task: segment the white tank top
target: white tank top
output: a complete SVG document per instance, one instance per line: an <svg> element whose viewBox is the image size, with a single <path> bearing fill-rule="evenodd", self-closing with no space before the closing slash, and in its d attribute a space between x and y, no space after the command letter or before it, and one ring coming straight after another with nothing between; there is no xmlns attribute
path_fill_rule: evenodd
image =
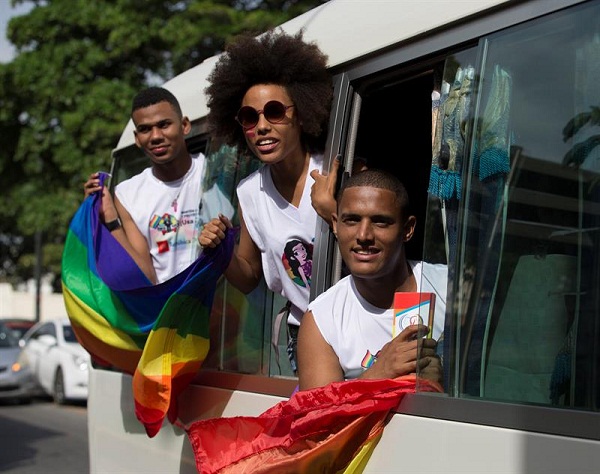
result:
<svg viewBox="0 0 600 474"><path fill-rule="evenodd" d="M318 215L312 206L310 193L314 181L309 174L314 169L322 171L323 156L311 156L303 193L300 203L297 208L282 197L273 183L269 166L264 166L241 181L237 188L237 192L243 217L250 236L260 251L265 281L270 289L292 302L288 323L299 325L302 316L306 310L310 294L310 286L312 275L312 255Z"/></svg>
<svg viewBox="0 0 600 474"><path fill-rule="evenodd" d="M308 308L312 313L315 321L326 342L333 348L338 357L346 379L358 378L373 362L374 358L384 345L392 339L392 327L394 319L394 308L384 309L373 306L358 293L351 275L341 280L309 304ZM436 292L436 299L433 338L437 340L443 331L446 301L447 269L446 265L433 265L420 262L410 261L417 284L417 292Z"/></svg>

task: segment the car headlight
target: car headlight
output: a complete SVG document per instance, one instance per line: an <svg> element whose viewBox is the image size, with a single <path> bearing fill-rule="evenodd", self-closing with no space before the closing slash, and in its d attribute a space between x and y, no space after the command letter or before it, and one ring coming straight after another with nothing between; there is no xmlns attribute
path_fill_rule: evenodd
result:
<svg viewBox="0 0 600 474"><path fill-rule="evenodd" d="M88 370L88 362L86 358L82 356L78 355L74 355L73 358L74 363L76 367L78 367L81 371L85 371Z"/></svg>
<svg viewBox="0 0 600 474"><path fill-rule="evenodd" d="M25 368L29 367L29 361L27 357L24 352L20 352L15 363L14 362L11 368L12 368L13 372L17 372L24 369Z"/></svg>

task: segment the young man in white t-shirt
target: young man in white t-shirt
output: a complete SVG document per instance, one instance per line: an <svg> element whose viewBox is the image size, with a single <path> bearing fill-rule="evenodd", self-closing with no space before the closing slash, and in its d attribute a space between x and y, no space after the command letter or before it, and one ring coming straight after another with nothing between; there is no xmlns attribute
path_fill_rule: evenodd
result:
<svg viewBox="0 0 600 474"><path fill-rule="evenodd" d="M114 200L106 188L101 187L98 173L93 173L84 185L85 196L101 190L103 198L100 218L113 235L134 259L152 283L160 283L172 277L184 269L196 259L201 249L198 242L199 230L203 221L201 213L202 191L202 177L205 171L205 158L203 154L190 155L184 138L191 130L190 120L183 114L179 103L171 91L158 87L151 87L138 93L133 100L131 117L135 126L134 134L136 144L151 161L151 166L139 174L117 185ZM231 217L232 212L221 210Z"/></svg>
<svg viewBox="0 0 600 474"><path fill-rule="evenodd" d="M338 194L337 212L332 215L332 222L342 257L351 273L310 303L303 317L298 340L298 372L300 389L305 390L352 378L367 378L374 379L391 378L414 373L441 383L442 375L441 362L436 354L436 338L422 338L430 330L425 324L410 325L392 340L394 320L394 296L396 292L435 292L440 304L437 310L442 318L445 307L447 275L443 265L426 266L423 262L407 261L404 244L413 236L416 218L409 214L407 193L401 182L390 174L377 170L367 170L350 177ZM434 337L439 335L439 327L433 331Z"/></svg>

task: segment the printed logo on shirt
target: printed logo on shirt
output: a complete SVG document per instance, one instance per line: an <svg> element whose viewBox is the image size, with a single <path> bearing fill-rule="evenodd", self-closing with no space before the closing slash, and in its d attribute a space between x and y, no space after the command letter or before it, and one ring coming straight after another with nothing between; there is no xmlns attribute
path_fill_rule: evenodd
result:
<svg viewBox="0 0 600 474"><path fill-rule="evenodd" d="M150 219L149 224L150 235L151 241L155 243L159 254L166 253L179 247L183 248L191 243L195 240L195 236L197 235L198 210L194 209L189 211L182 212L179 219L172 214L166 213L161 216L156 214Z"/></svg>
<svg viewBox="0 0 600 474"><path fill-rule="evenodd" d="M166 213L161 216L155 215L150 219L149 226L150 228L160 232L164 235L165 234L172 232L176 230L178 225L177 218L170 214Z"/></svg>
<svg viewBox="0 0 600 474"><path fill-rule="evenodd" d="M282 257L282 262L289 276L297 285L310 289L312 273L312 258L313 246L298 239L291 239L286 243Z"/></svg>
<svg viewBox="0 0 600 474"><path fill-rule="evenodd" d="M378 351L374 356L368 349L367 351L361 362L361 366L365 369L367 369L371 367L376 361L379 355L380 351Z"/></svg>

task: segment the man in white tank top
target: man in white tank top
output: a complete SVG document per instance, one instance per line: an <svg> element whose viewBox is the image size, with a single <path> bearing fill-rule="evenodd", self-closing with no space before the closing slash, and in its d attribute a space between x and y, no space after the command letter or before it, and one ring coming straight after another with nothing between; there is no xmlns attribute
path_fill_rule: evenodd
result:
<svg viewBox="0 0 600 474"><path fill-rule="evenodd" d="M133 258L152 283L161 283L188 267L198 256L200 251L198 236L202 223L201 204L203 197L201 184L205 168L204 154L189 155L184 137L192 130L189 119L183 115L179 103L173 94L164 88L152 87L139 92L133 100L131 116L135 127L135 143L151 161L151 165L141 173L117 185L114 201L106 188L100 186L99 173L93 173L84 185L85 196L101 190L103 196L101 218L104 224ZM231 217L232 209L221 211Z"/></svg>
<svg viewBox="0 0 600 474"><path fill-rule="evenodd" d="M351 273L309 304L300 327L298 342L298 372L300 389L305 390L352 378L367 378L374 379L391 378L414 373L441 383L442 376L441 362L436 354L436 340L442 329L445 309L447 274L445 265L429 265L422 262L410 262L406 259L405 244L413 235L416 219L409 214L407 193L401 182L392 175L378 170L366 170L351 177L344 185L338 196L337 212L333 214L332 222L342 257ZM430 330L425 324L409 325L394 338L394 297L397 292L433 292L436 297L436 315L432 338L423 338Z"/></svg>

